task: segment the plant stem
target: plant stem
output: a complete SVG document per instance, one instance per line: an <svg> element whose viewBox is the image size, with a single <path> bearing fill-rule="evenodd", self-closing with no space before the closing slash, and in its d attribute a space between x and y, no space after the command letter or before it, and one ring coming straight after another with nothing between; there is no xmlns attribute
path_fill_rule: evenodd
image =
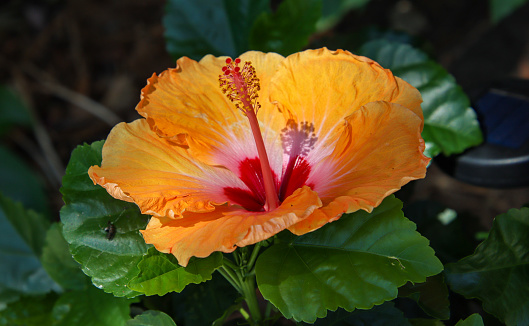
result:
<svg viewBox="0 0 529 326"><path fill-rule="evenodd" d="M268 302L266 306L265 313L265 318L266 318L270 317L270 314L272 309L272 305Z"/></svg>
<svg viewBox="0 0 529 326"><path fill-rule="evenodd" d="M259 252L262 245L262 242L257 242L259 243L256 243L251 255L250 259L247 265L248 270L252 270L254 264Z"/></svg>
<svg viewBox="0 0 529 326"><path fill-rule="evenodd" d="M235 271L240 269L241 268L229 259L230 258L224 257L223 261L223 265L227 267L228 268L230 268Z"/></svg>
<svg viewBox="0 0 529 326"><path fill-rule="evenodd" d="M224 266L221 266L218 270L221 275L240 293L243 294L243 292L239 283L236 276L234 273Z"/></svg>
<svg viewBox="0 0 529 326"><path fill-rule="evenodd" d="M242 285L242 289L244 298L248 306L250 313L252 325L261 325L262 318L257 298L255 284L255 276L247 277Z"/></svg>
<svg viewBox="0 0 529 326"><path fill-rule="evenodd" d="M248 260L248 247L239 248L233 255L235 263L226 257L223 260L223 264L218 270L221 275L241 294L248 307L249 312L245 318L252 326L258 326L263 325L263 320L256 293L256 282L254 270L254 266L258 256L262 243L258 242L254 247Z"/></svg>
<svg viewBox="0 0 529 326"><path fill-rule="evenodd" d="M239 310L239 311L245 320L249 321L250 320L250 316L247 311L243 308L241 307Z"/></svg>

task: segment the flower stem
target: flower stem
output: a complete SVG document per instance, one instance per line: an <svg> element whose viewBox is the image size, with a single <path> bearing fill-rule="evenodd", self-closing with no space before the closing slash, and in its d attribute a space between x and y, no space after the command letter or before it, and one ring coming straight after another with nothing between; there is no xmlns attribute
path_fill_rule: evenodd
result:
<svg viewBox="0 0 529 326"><path fill-rule="evenodd" d="M243 294L243 290L242 292L240 281L239 283L237 276L233 273L235 272L229 270L229 268L224 267L226 266L221 266L218 270L221 275L240 293Z"/></svg>
<svg viewBox="0 0 529 326"><path fill-rule="evenodd" d="M250 259L247 265L248 270L252 270L256 260L259 252L262 245L262 242L257 242L259 243L255 244L254 248L250 257Z"/></svg>
<svg viewBox="0 0 529 326"><path fill-rule="evenodd" d="M221 275L241 294L248 307L248 312L245 318L252 326L256 326L263 325L262 315L260 310L256 292L256 282L255 273L253 268L263 242L259 242L254 247L248 260L248 247L240 248L232 254L236 262L236 263L226 257L223 258L223 264L218 270Z"/></svg>
<svg viewBox="0 0 529 326"><path fill-rule="evenodd" d="M257 298L255 284L255 276L247 277L242 285L242 289L243 295L247 305L250 312L250 320L252 325L261 325L262 318Z"/></svg>
<svg viewBox="0 0 529 326"><path fill-rule="evenodd" d="M228 258L226 257L224 257L223 260L223 265L224 265L232 269L233 270L238 270L239 268L239 266L237 265Z"/></svg>

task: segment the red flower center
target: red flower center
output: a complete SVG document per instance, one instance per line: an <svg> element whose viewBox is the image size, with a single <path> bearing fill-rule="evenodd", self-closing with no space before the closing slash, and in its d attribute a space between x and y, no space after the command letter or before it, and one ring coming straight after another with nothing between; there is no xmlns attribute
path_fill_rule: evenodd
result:
<svg viewBox="0 0 529 326"><path fill-rule="evenodd" d="M283 168L282 177L279 181L275 172L271 170L256 114L261 105L257 102L260 85L255 69L250 62L245 62L243 68L238 67L242 60L237 58L233 61L228 58L225 65L222 69L223 74L219 76L220 87L230 101L235 102L235 107L243 112L248 118L255 141L259 157L247 158L240 162L238 171L241 179L250 190L232 187L224 187L224 192L231 203L237 204L250 211L269 211L278 207L283 200L289 196L297 189L305 185L310 173L311 168L305 157L312 148L317 139L314 133L314 125L303 121L300 126L293 120L288 120L286 126L281 132L281 140L284 152L288 157L288 163Z"/></svg>
<svg viewBox="0 0 529 326"><path fill-rule="evenodd" d="M261 167L259 159L256 157L252 159L247 158L239 164L239 171L241 176L241 180L247 185L250 190L232 187L228 187L224 188L224 193L228 198L230 203L239 205L249 211L253 211L260 212L265 211L266 197ZM284 172L280 182L276 182L276 189L280 202L292 194L297 189L305 185L311 170L310 166L304 157L298 156L294 158L291 158ZM275 180L277 180L277 176L272 172ZM308 187L314 187L310 183Z"/></svg>

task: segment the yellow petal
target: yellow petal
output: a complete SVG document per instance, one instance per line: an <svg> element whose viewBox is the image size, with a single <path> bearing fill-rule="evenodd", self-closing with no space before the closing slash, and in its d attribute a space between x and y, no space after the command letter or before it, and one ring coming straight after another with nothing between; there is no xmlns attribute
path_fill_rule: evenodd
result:
<svg viewBox="0 0 529 326"><path fill-rule="evenodd" d="M323 48L316 50L309 50L291 55L283 61L271 82L270 99L277 104L287 119L291 118L299 123L305 122L313 123L321 146L332 146L341 132L344 118L368 103L376 101L382 101L401 104L411 110L418 116L422 118L422 111L420 105L422 101L420 94L416 89L393 75L389 70L384 69L377 63L367 58L354 55L349 52L340 50L333 51Z"/></svg>
<svg viewBox="0 0 529 326"><path fill-rule="evenodd" d="M154 74L148 81L148 85L142 90L141 100L135 109L146 118L149 124L159 135L170 138L175 142L181 145L189 146L193 156L211 165L220 165L225 162L219 162L215 155L223 155L221 148L229 148L234 145L242 147L253 145L253 139L248 136L251 132L247 119L242 112L233 105L222 92L219 86L219 76L222 72L221 68L225 65L226 56L217 58L208 54L199 63L186 57L177 60L177 68L166 70L158 76ZM252 51L244 54L240 57L242 61L251 61L257 72L261 85L260 103L262 107L259 112L259 117L264 117L263 125L272 128L276 121L282 121L275 107L268 102L268 96L265 96L271 76L275 71L278 65L284 58L276 53L264 53Z"/></svg>
<svg viewBox="0 0 529 326"><path fill-rule="evenodd" d="M412 180L424 177L429 159L423 155L425 146L420 134L422 121L415 113L398 104L383 102L371 102L346 118L346 125L333 152L317 166L306 184L315 184L314 189L319 195L324 206L316 211L308 218L289 228L294 234L304 234L320 227L326 223L336 220L344 213L349 213L361 209L371 212L374 207L378 206L385 197L398 190L405 184Z"/></svg>
<svg viewBox="0 0 529 326"><path fill-rule="evenodd" d="M109 193L114 197L121 200L134 201L140 208L142 213L151 215L177 217L184 211L205 212L214 210L214 205L225 203L227 199L224 194L224 187L234 187L244 189L248 189L235 175L226 169L209 166L197 161L189 155L186 149L176 145L167 139L158 137L149 127L145 119L140 119L128 124L122 123L113 128L103 147L103 160L101 166L92 166L89 170L89 174L94 182L106 188Z"/></svg>
<svg viewBox="0 0 529 326"><path fill-rule="evenodd" d="M235 207L221 206L217 207L215 211L207 213L185 213L183 219L173 219L152 217L146 229L142 233L146 243L153 244L159 251L173 254L178 260L180 265L186 266L191 256L206 257L215 251L232 252L237 248L253 244L266 239L280 232L290 226L302 220L312 213L316 208L322 205L316 193L306 186L299 189L285 200L280 207L272 211L260 213L246 211Z"/></svg>

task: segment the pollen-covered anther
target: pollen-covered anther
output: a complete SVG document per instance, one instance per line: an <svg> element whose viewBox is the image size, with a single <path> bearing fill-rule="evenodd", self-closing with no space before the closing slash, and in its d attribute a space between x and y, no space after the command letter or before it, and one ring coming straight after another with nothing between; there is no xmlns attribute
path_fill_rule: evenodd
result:
<svg viewBox="0 0 529 326"><path fill-rule="evenodd" d="M241 69L240 65L242 61L238 58L233 60L229 57L226 61L226 65L222 67L223 74L219 75L219 84L222 91L227 96L229 100L235 103L235 107L239 109L245 113L253 110L256 113L261 106L258 102L258 92L260 89L260 83L258 78L257 78L255 69L249 61L245 62Z"/></svg>

